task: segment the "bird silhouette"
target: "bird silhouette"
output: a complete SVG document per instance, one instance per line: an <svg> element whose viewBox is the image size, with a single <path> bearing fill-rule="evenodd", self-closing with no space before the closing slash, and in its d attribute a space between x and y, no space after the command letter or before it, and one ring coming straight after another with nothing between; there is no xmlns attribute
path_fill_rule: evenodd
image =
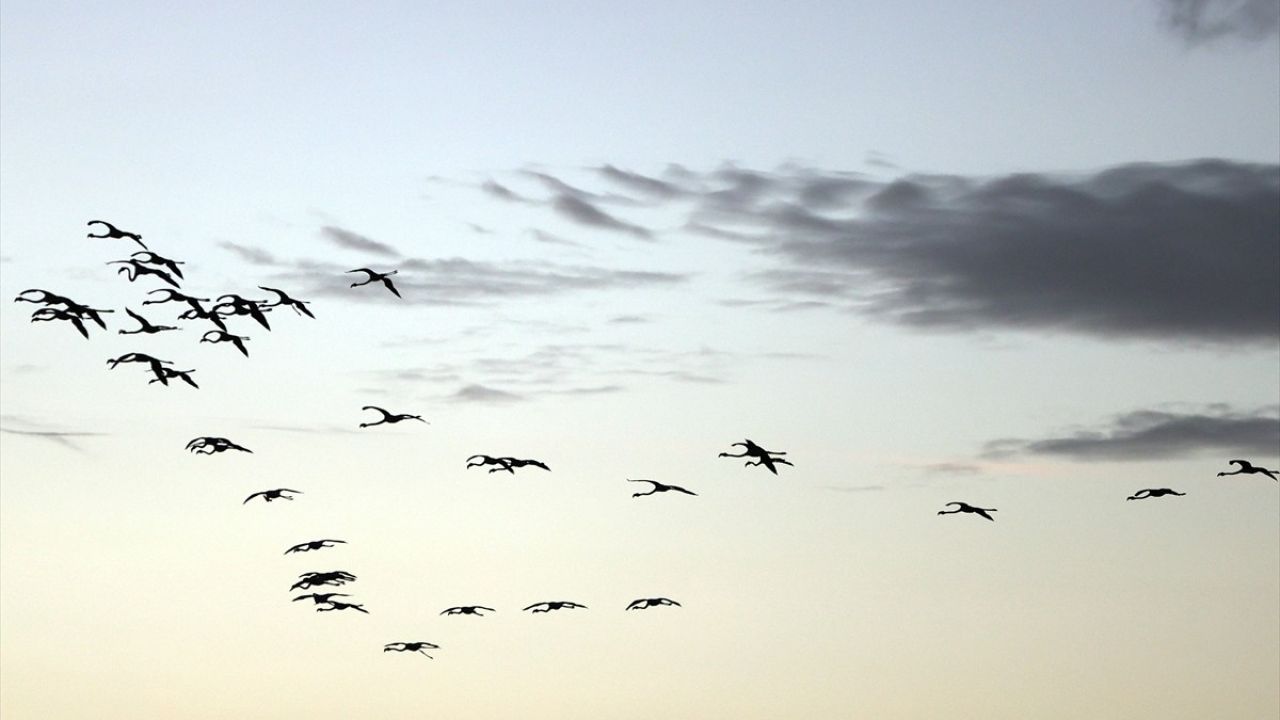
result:
<svg viewBox="0 0 1280 720"><path fill-rule="evenodd" d="M317 612L337 611L340 610L353 609L366 614L370 614L364 609L363 605L332 600L328 601L329 607L316 607Z"/></svg>
<svg viewBox="0 0 1280 720"><path fill-rule="evenodd" d="M323 539L319 540L315 540L295 545L286 550L284 554L307 552L324 548L333 547L332 543L345 544L346 541L333 539Z"/></svg>
<svg viewBox="0 0 1280 720"><path fill-rule="evenodd" d="M231 342L245 357L249 357L249 353L243 343L251 339L246 336L235 335L222 330L208 330L201 338L199 342L215 344L223 342Z"/></svg>
<svg viewBox="0 0 1280 720"><path fill-rule="evenodd" d="M730 445L744 447L743 453L735 454L725 452L719 453L718 457L724 457L737 458L748 457L757 458L753 461L747 461L744 466L764 466L773 474L777 475L776 465L783 464L795 467L790 461L779 457L788 454L784 452L771 451L765 450L748 438L743 442Z"/></svg>
<svg viewBox="0 0 1280 720"><path fill-rule="evenodd" d="M1126 498L1126 500L1139 500L1168 495L1183 496L1187 493L1182 493L1166 488L1161 488L1157 489L1145 489L1137 491L1134 495Z"/></svg>
<svg viewBox="0 0 1280 720"><path fill-rule="evenodd" d="M198 385L190 376L195 370L191 370L181 371L168 368L160 368L159 375L155 378L149 381L148 384L152 384L157 382L161 382L167 386L167 379L180 379L194 388L199 389Z"/></svg>
<svg viewBox="0 0 1280 720"><path fill-rule="evenodd" d="M125 266L118 269L118 274L124 274L131 283L144 275L153 275L176 288L180 287L177 281L168 273L145 264L133 259L118 261L110 261L105 264L120 264Z"/></svg>
<svg viewBox="0 0 1280 720"><path fill-rule="evenodd" d="M141 241L141 235L136 233L128 232L119 229L107 221L97 220L92 220L87 222L87 226L98 224L105 226L106 230L101 235L87 234L87 238L101 239L112 238L131 239L146 250L147 246Z"/></svg>
<svg viewBox="0 0 1280 720"><path fill-rule="evenodd" d="M300 491L293 490L286 488L279 488L261 491L252 494L245 499L242 504L246 504L249 500L259 496L263 497L264 501L268 503L276 499L281 499L292 501L294 498L283 493L304 494Z"/></svg>
<svg viewBox="0 0 1280 720"><path fill-rule="evenodd" d="M527 466L533 466L548 471L552 470L546 464L540 461L531 459L520 459L512 457L504 457L499 459L503 461L511 468L519 468Z"/></svg>
<svg viewBox="0 0 1280 720"><path fill-rule="evenodd" d="M439 646L428 642L416 641L418 642L398 642L390 643L384 646L383 652L417 652L429 658L433 657L425 653L425 648L434 649L439 649Z"/></svg>
<svg viewBox="0 0 1280 720"><path fill-rule="evenodd" d="M985 509L972 506L962 502L948 502L945 506L957 506L955 510L940 511L936 514L942 515L958 513L962 512L967 513L975 513L991 521L995 519L986 513L991 512L995 512L995 509Z"/></svg>
<svg viewBox="0 0 1280 720"><path fill-rule="evenodd" d="M198 454L212 454L226 451L227 450L235 450L252 454L252 451L225 438L208 436L202 436L189 441L186 447L189 451Z"/></svg>
<svg viewBox="0 0 1280 720"><path fill-rule="evenodd" d="M398 270L392 270L385 273L379 273L367 268L359 268L346 271L346 273L364 272L368 277L365 281L352 284L350 287L354 288L380 280L388 290L398 297L402 297L393 284L390 278L391 275L397 274Z"/></svg>
<svg viewBox="0 0 1280 720"><path fill-rule="evenodd" d="M276 307L282 305L286 305L292 308L297 314L303 314L314 319L314 315L306 306L310 301L300 301L292 298L283 291L271 287L258 286L260 289L277 294L278 298L274 303L265 302L260 304L261 307Z"/></svg>
<svg viewBox="0 0 1280 720"><path fill-rule="evenodd" d="M478 611L482 610L496 612L494 609L482 606L457 606L446 609L439 614L442 615L474 615L482 617L484 615Z"/></svg>
<svg viewBox="0 0 1280 720"><path fill-rule="evenodd" d="M1252 465L1249 461L1237 459L1229 460L1229 464L1238 466L1237 470L1230 472L1220 472L1216 475L1220 477L1241 474L1264 474L1270 477L1274 480L1280 481L1280 477L1277 476L1276 471L1271 470L1261 467Z"/></svg>
<svg viewBox="0 0 1280 720"><path fill-rule="evenodd" d="M498 465L499 467L489 470L490 473L505 470L514 474L514 470L505 462L506 458L496 458L481 454L470 456L467 460L466 468L479 467L487 465Z"/></svg>
<svg viewBox="0 0 1280 720"><path fill-rule="evenodd" d="M267 330L271 329L263 311L270 311L259 305L257 301L249 300L234 294L225 294L217 298L218 302L212 307L212 311L225 317L236 315L246 316L250 317Z"/></svg>
<svg viewBox="0 0 1280 720"><path fill-rule="evenodd" d="M118 364L135 362L147 364L149 368L160 382L166 386L168 383L168 376L166 375L162 366L164 364L172 364L172 361L160 360L144 353L132 352L113 359L108 359L107 363L110 369L114 369Z"/></svg>
<svg viewBox="0 0 1280 720"><path fill-rule="evenodd" d="M115 312L113 310L92 308L74 301L66 297L41 289L28 289L21 292L15 297L14 302L27 302L49 306L59 304L64 305L67 311L82 319L90 319L102 328L106 329L105 323L99 314Z"/></svg>
<svg viewBox="0 0 1280 720"><path fill-rule="evenodd" d="M299 575L300 580L291 586L290 590L307 589L317 586L341 586L356 579L356 575L343 571L329 571L325 572L309 572Z"/></svg>
<svg viewBox="0 0 1280 720"><path fill-rule="evenodd" d="M643 610L651 607L662 606L682 606L679 602L663 597L656 598L644 598L633 600L624 610L638 609Z"/></svg>
<svg viewBox="0 0 1280 720"><path fill-rule="evenodd" d="M31 322L62 320L71 322L77 330L84 338L89 339L89 334L80 316L69 310L65 310L47 306L38 309L34 311L31 317Z"/></svg>
<svg viewBox="0 0 1280 720"><path fill-rule="evenodd" d="M128 315L140 323L140 328L135 330L118 330L118 334L153 334L165 331L179 330L177 326L155 325L151 323L143 317L126 306L125 310Z"/></svg>
<svg viewBox="0 0 1280 720"><path fill-rule="evenodd" d="M130 257L142 263L150 265L158 265L164 267L171 273L181 279L185 279L181 270L178 266L186 263L169 259L148 250L131 253Z"/></svg>
<svg viewBox="0 0 1280 720"><path fill-rule="evenodd" d="M310 599L317 605L331 602L332 597L349 597L350 595L343 593L332 592L330 593L311 593L295 597L291 600L294 602Z"/></svg>
<svg viewBox="0 0 1280 720"><path fill-rule="evenodd" d="M573 602L565 601L547 601L533 604L522 609L525 611L530 611L534 614L543 613L566 608L571 609L578 608L587 609L585 605L581 605Z"/></svg>
<svg viewBox="0 0 1280 720"><path fill-rule="evenodd" d="M420 416L407 414L393 414L382 408L375 406L363 406L361 410L373 410L383 415L382 419L375 422L365 423L360 423L359 428L365 428L383 424L393 424L412 419L429 424L431 424Z"/></svg>
<svg viewBox="0 0 1280 720"><path fill-rule="evenodd" d="M649 483L653 486L650 491L641 493L633 493L632 497L640 497L650 495L661 492L673 491L696 496L697 494L684 488L673 485L669 485L646 479L632 479L628 478L627 482L640 482Z"/></svg>

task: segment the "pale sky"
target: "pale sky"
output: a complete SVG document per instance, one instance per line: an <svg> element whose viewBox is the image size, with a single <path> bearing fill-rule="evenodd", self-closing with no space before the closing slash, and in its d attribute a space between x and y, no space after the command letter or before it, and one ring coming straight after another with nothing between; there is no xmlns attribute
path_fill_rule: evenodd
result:
<svg viewBox="0 0 1280 720"><path fill-rule="evenodd" d="M9 0L0 15L0 713L9 718L848 718L1259 718L1280 716L1280 484L1262 475L1216 476L1233 457L1280 467L1280 6L1273 0L903 3L324 4L39 3ZM176 321L179 305L139 305L160 280L129 281L106 264L140 249L127 239L86 239L88 220L107 219L183 265L185 293L266 299L261 284L310 302L315 320L276 307L269 332L242 316L226 321L250 351L197 342L210 323ZM84 339L68 322L29 322L34 306L10 299L37 287L113 312ZM358 576L340 589L370 612L315 612L288 589L300 573L333 569ZM105 360L144 351L190 371L200 387L148 384L146 370ZM778 475L716 455L745 438L789 454ZM463 466L473 453L541 459L553 469L490 474ZM398 269L399 300L379 286L349 288L351 268ZM200 456L183 449L196 436L224 436L254 451ZM361 429L370 404L429 420ZM134 336L126 307L181 331ZM302 491L293 502L241 502L251 493L280 486ZM951 500L996 509L993 523L971 514L937 516ZM697 492L632 498L645 477ZM437 643L433 658L381 650L396 641ZM335 548L284 556L286 547L322 537L346 540ZM533 616L520 608L552 599L588 606ZM632 599L663 596L682 605L624 612ZM496 608L487 618L439 616L458 604ZM1173 488L1186 496L1125 501L1142 488Z"/></svg>

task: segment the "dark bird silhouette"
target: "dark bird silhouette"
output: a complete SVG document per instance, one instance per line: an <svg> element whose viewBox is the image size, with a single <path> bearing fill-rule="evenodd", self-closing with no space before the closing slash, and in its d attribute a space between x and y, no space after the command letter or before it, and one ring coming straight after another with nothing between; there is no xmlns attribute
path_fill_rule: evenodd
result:
<svg viewBox="0 0 1280 720"><path fill-rule="evenodd" d="M299 491L293 490L286 488L279 488L261 491L252 494L245 499L242 504L246 504L247 502L255 497L261 496L267 502L282 498L291 502L294 498L283 493L304 494Z"/></svg>
<svg viewBox="0 0 1280 720"><path fill-rule="evenodd" d="M521 459L510 457L504 457L499 459L503 461L511 468L519 468L527 466L533 466L548 471L552 470L547 465L540 461L531 459Z"/></svg>
<svg viewBox="0 0 1280 720"><path fill-rule="evenodd" d="M154 325L143 317L126 307L126 313L140 323L140 328L135 330L118 330L118 334L153 334L165 331L179 330L177 326Z"/></svg>
<svg viewBox="0 0 1280 720"><path fill-rule="evenodd" d="M158 265L164 267L171 273L181 279L185 279L181 270L178 266L186 263L169 259L148 250L131 253L130 257L142 263L150 265Z"/></svg>
<svg viewBox="0 0 1280 720"><path fill-rule="evenodd" d="M192 440L186 445L186 449L197 454L212 454L229 450L235 450L252 454L252 451L225 438L208 436L202 436Z"/></svg>
<svg viewBox="0 0 1280 720"><path fill-rule="evenodd" d="M995 509L985 509L972 506L962 502L949 502L945 506L957 506L955 510L940 511L936 514L942 515L958 513L962 512L967 513L975 513L991 521L995 519L986 513L991 512L995 512Z"/></svg>
<svg viewBox="0 0 1280 720"><path fill-rule="evenodd" d="M332 600L328 601L329 607L316 607L316 612L323 612L340 610L353 609L366 614L370 614L364 609L363 605Z"/></svg>
<svg viewBox="0 0 1280 720"><path fill-rule="evenodd" d="M208 330L201 338L199 342L203 343L207 342L213 344L224 342L231 342L245 357L249 357L249 353L243 343L251 339L246 336L240 336L232 334L222 330Z"/></svg>
<svg viewBox="0 0 1280 720"><path fill-rule="evenodd" d="M359 268L345 272L349 273L364 272L368 277L365 281L352 284L350 287L354 288L380 280L388 290L398 297L402 297L393 284L390 278L391 275L397 274L398 270L392 270L385 273L379 273L367 268Z"/></svg>
<svg viewBox="0 0 1280 720"><path fill-rule="evenodd" d="M1277 476L1276 471L1271 470L1261 467L1252 465L1249 461L1237 459L1229 460L1229 464L1238 466L1238 469L1232 472L1218 472L1217 477L1241 474L1264 474L1270 477L1274 480L1280 481L1280 477Z"/></svg>
<svg viewBox="0 0 1280 720"><path fill-rule="evenodd" d="M87 238L101 239L112 238L131 239L146 250L147 246L141 241L141 235L136 233L128 232L119 229L110 223L102 220L92 220L87 222L87 226L98 224L105 226L106 228L101 235L87 234Z"/></svg>
<svg viewBox="0 0 1280 720"><path fill-rule="evenodd" d="M449 608L441 612L440 615L474 615L482 617L484 615L478 611L483 610L491 612L496 612L494 609L482 606L459 606Z"/></svg>
<svg viewBox="0 0 1280 720"><path fill-rule="evenodd" d="M340 596L347 597L351 595L344 593L330 592L332 593L311 593L292 598L293 602L310 599L317 605L331 602L331 598Z"/></svg>
<svg viewBox="0 0 1280 720"><path fill-rule="evenodd" d="M183 371L175 370L168 368L161 368L160 373L157 377L149 381L148 384L152 384L157 382L161 382L167 386L167 379L180 379L194 388L199 389L198 384L191 378L190 374L196 371L194 369Z"/></svg>
<svg viewBox="0 0 1280 720"><path fill-rule="evenodd" d="M266 302L260 303L260 306L268 308L284 305L291 307L297 314L303 314L314 319L314 315L306 306L310 301L300 301L292 298L283 291L273 288L258 286L262 290L274 293L279 297L274 303Z"/></svg>
<svg viewBox="0 0 1280 720"><path fill-rule="evenodd" d="M468 458L466 468L479 467L487 465L495 465L500 466L489 470L490 473L505 470L514 474L512 467L506 462L506 458L496 458L481 454L477 454Z"/></svg>
<svg viewBox="0 0 1280 720"><path fill-rule="evenodd" d="M373 410L379 413L383 416L381 420L369 423L360 423L359 427L364 428L384 424L394 424L402 421L411 419L420 421L430 425L430 422L424 420L421 416L406 414L392 414L382 408L375 406L363 406L361 410Z"/></svg>
<svg viewBox="0 0 1280 720"><path fill-rule="evenodd" d="M74 301L66 297L40 289L29 289L21 292L15 297L14 302L27 302L49 306L59 304L64 305L67 311L82 319L90 319L103 329L107 329L105 323L99 314L115 312L113 310L92 308ZM33 295L31 298L26 295Z"/></svg>
<svg viewBox="0 0 1280 720"><path fill-rule="evenodd" d="M286 550L284 554L307 552L324 548L332 547L334 543L343 544L347 541L332 539L323 539L319 540L315 540L295 545Z"/></svg>
<svg viewBox="0 0 1280 720"><path fill-rule="evenodd" d="M663 597L656 598L645 598L633 600L624 610L640 609L643 610L651 607L662 606L682 606L679 602Z"/></svg>
<svg viewBox="0 0 1280 720"><path fill-rule="evenodd" d="M1159 497L1167 495L1184 496L1187 494L1178 492L1171 489L1163 488L1157 489L1145 489L1137 491L1134 495L1126 498L1126 500L1140 500L1155 497Z"/></svg>
<svg viewBox="0 0 1280 720"><path fill-rule="evenodd" d="M267 330L271 329L263 311L270 311L261 307L257 301L249 300L234 294L225 294L216 299L220 302L213 306L212 311L226 317L234 315L248 316L252 318Z"/></svg>
<svg viewBox="0 0 1280 720"><path fill-rule="evenodd" d="M679 486L669 485L646 479L632 479L628 478L627 482L640 482L649 483L653 486L650 491L641 493L633 493L633 497L640 497L650 495L661 492L674 491L696 496L697 494Z"/></svg>
<svg viewBox="0 0 1280 720"><path fill-rule="evenodd" d="M419 642L396 642L387 644L383 649L383 652L418 652L429 658L433 657L424 652L426 648L433 649L439 649L439 646L428 642L417 641Z"/></svg>
<svg viewBox="0 0 1280 720"><path fill-rule="evenodd" d="M309 572L299 575L300 580L291 586L290 590L307 589L317 586L341 586L356 579L355 575L342 571L329 571L325 572Z"/></svg>
<svg viewBox="0 0 1280 720"><path fill-rule="evenodd" d="M163 364L172 364L171 361L160 360L144 353L132 352L113 359L108 359L107 363L110 369L114 369L118 365L122 363L129 363L133 362L146 363L151 371L162 384L168 385L168 377L164 371Z"/></svg>
<svg viewBox="0 0 1280 720"><path fill-rule="evenodd" d="M548 612L565 608L571 609L578 608L587 609L585 605L581 605L573 602L565 601L547 601L533 604L522 609L525 611L530 611L534 614Z"/></svg>
<svg viewBox="0 0 1280 720"><path fill-rule="evenodd" d="M140 276L147 275L153 275L157 277L176 288L180 287L177 281L168 273L163 270L154 268L133 259L118 261L110 261L105 264L121 264L126 266L118 269L118 274L124 274L130 282L137 280Z"/></svg>
<svg viewBox="0 0 1280 720"><path fill-rule="evenodd" d="M84 338L88 339L89 335L87 329L82 321L81 317L69 310L64 310L48 306L36 309L31 316L31 322L62 320L71 322L78 331Z"/></svg>
<svg viewBox="0 0 1280 720"><path fill-rule="evenodd" d="M753 461L747 461L744 466L764 466L773 474L777 475L776 465L783 464L795 467L792 462L779 457L788 454L784 452L770 451L764 449L747 438L744 442L731 444L731 446L741 446L745 450L739 454L733 454L725 452L719 453L718 457L728 457L735 458L748 457L757 458Z"/></svg>

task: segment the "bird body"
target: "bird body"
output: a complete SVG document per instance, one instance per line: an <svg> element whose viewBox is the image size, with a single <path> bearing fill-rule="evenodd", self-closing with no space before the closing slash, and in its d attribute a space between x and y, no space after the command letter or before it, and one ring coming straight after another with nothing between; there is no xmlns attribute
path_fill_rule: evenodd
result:
<svg viewBox="0 0 1280 720"><path fill-rule="evenodd" d="M255 497L263 497L264 501L269 503L276 499L282 499L292 501L294 498L284 493L304 494L300 491L284 488L278 488L256 492L245 498L242 504L247 504L247 502Z"/></svg>
<svg viewBox="0 0 1280 720"><path fill-rule="evenodd" d="M1139 500L1168 495L1183 496L1187 493L1182 493L1166 488L1160 488L1156 489L1145 489L1137 491L1134 495L1126 498L1126 500Z"/></svg>
<svg viewBox="0 0 1280 720"><path fill-rule="evenodd" d="M86 237L97 239L116 238L133 240L145 250L147 247L141 240L141 234L124 231L117 228L109 222L100 220L92 220L87 222L87 226L98 224L105 226L106 230L100 232L104 234L97 235L90 233Z"/></svg>
<svg viewBox="0 0 1280 720"><path fill-rule="evenodd" d="M373 270L366 268L360 268L347 271L349 273L363 272L368 276L365 281L351 284L352 288L362 286L377 281L381 281L387 289L397 297L402 297L390 279L391 275L397 274L398 270L392 270L385 273L379 273Z"/></svg>
<svg viewBox="0 0 1280 720"><path fill-rule="evenodd" d="M581 605L570 601L547 601L533 604L522 609L525 611L530 611L535 614L548 612L565 608L572 609L578 608L587 609L585 605Z"/></svg>
<svg viewBox="0 0 1280 720"><path fill-rule="evenodd" d="M669 485L646 479L632 479L628 478L627 482L642 482L651 484L653 487L649 492L633 493L632 497L640 497L650 495L661 492L673 491L695 496L698 494L678 486Z"/></svg>
<svg viewBox="0 0 1280 720"><path fill-rule="evenodd" d="M491 612L496 612L494 609L482 606L459 606L449 608L441 612L440 615L474 615L482 617L484 615L478 611L483 610Z"/></svg>
<svg viewBox="0 0 1280 720"><path fill-rule="evenodd" d="M393 414L380 407L374 406L363 406L361 410L372 410L382 414L382 419L375 422L367 423L360 423L359 427L364 428L384 424L394 424L406 420L417 420L424 423L431 424L420 416L408 414Z"/></svg>
<svg viewBox="0 0 1280 720"><path fill-rule="evenodd" d="M724 452L720 453L718 457L740 458L745 457L755 458L754 462L750 460L744 464L748 466L763 466L777 476L776 465L781 464L795 466L790 461L780 457L787 453L766 450L751 440L747 439L743 442L730 445L744 447L743 453L735 454Z"/></svg>
<svg viewBox="0 0 1280 720"><path fill-rule="evenodd" d="M943 511L939 511L937 514L942 515L960 513L974 513L991 521L995 519L986 513L991 512L995 512L997 509L984 509L961 502L949 502L945 506L956 506L956 509Z"/></svg>
<svg viewBox="0 0 1280 720"><path fill-rule="evenodd" d="M681 606L679 602L663 597L655 598L643 598L634 600L624 609L628 610L637 609L643 610L651 607L662 606Z"/></svg>
<svg viewBox="0 0 1280 720"><path fill-rule="evenodd" d="M1280 476L1277 475L1277 471L1270 470L1262 467L1252 465L1249 461L1237 459L1229 460L1229 464L1235 465L1239 468L1232 472L1218 472L1217 477L1241 474L1263 474L1268 476L1275 480L1280 481Z"/></svg>

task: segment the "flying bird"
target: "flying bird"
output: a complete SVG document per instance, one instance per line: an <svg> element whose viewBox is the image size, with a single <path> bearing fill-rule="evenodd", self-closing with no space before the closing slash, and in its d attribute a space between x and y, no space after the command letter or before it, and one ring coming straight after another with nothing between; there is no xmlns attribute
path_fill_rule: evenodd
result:
<svg viewBox="0 0 1280 720"><path fill-rule="evenodd" d="M482 606L458 606L449 608L441 612L440 615L474 615L482 617L484 615L478 611L482 610L496 612L494 609Z"/></svg>
<svg viewBox="0 0 1280 720"><path fill-rule="evenodd" d="M146 250L147 246L141 241L141 235L136 233L128 232L119 229L110 223L102 220L92 220L87 222L87 226L98 224L105 226L107 230L101 231L105 234L97 235L91 233L87 234L87 238L101 239L112 238L131 239Z"/></svg>
<svg viewBox="0 0 1280 720"><path fill-rule="evenodd" d="M261 491L252 494L245 499L241 504L245 504L255 497L261 496L268 503L276 499L282 498L291 501L295 498L284 494L287 493L304 494L300 491L293 490L286 488L280 488Z"/></svg>
<svg viewBox="0 0 1280 720"><path fill-rule="evenodd" d="M110 261L105 264L121 264L126 266L118 269L118 274L124 274L131 283L143 275L153 275L176 288L180 287L177 281L167 272L149 266L133 259L118 261Z"/></svg>
<svg viewBox="0 0 1280 720"><path fill-rule="evenodd" d="M632 479L628 478L627 482L640 482L649 483L653 486L650 491L641 493L633 493L632 497L640 497L650 495L661 492L674 491L696 496L697 494L684 488L673 485L669 485L646 479Z"/></svg>
<svg viewBox="0 0 1280 720"><path fill-rule="evenodd" d="M387 644L383 649L383 652L418 652L431 659L431 656L426 653L424 648L435 649L439 649L439 646L431 643L418 641L419 642L396 642Z"/></svg>
<svg viewBox="0 0 1280 720"><path fill-rule="evenodd" d="M28 289L21 292L15 297L14 302L27 302L49 306L60 304L64 305L67 311L72 313L81 319L90 319L102 328L106 329L105 323L99 314L115 312L114 310L93 308L76 302L66 297L40 289Z"/></svg>
<svg viewBox="0 0 1280 720"><path fill-rule="evenodd" d="M317 605L331 602L331 598L339 596L346 597L351 595L344 593L330 592L332 593L311 593L292 598L293 602L310 599Z"/></svg>
<svg viewBox="0 0 1280 720"><path fill-rule="evenodd" d="M382 419L375 422L367 423L360 423L359 427L364 428L384 424L394 424L402 421L411 419L420 421L429 424L429 422L424 420L421 416L406 414L394 414L390 413L384 409L376 406L363 406L361 410L373 410L383 415Z"/></svg>
<svg viewBox="0 0 1280 720"><path fill-rule="evenodd" d="M69 310L64 310L48 306L36 309L31 316L31 322L62 320L71 322L78 331L84 338L88 339L89 335L87 329L82 321L81 317Z"/></svg>
<svg viewBox="0 0 1280 720"><path fill-rule="evenodd" d="M360 268L346 271L346 273L364 272L368 277L365 281L352 284L350 287L354 288L380 280L388 290L398 297L402 297L391 281L390 276L396 274L399 270L392 270L385 273L379 273L367 268Z"/></svg>
<svg viewBox="0 0 1280 720"><path fill-rule="evenodd" d="M307 589L316 586L341 586L356 579L355 575L342 571L329 571L325 572L309 572L299 575L300 580L291 586L290 590Z"/></svg>
<svg viewBox="0 0 1280 720"><path fill-rule="evenodd" d="M1139 500L1168 495L1183 496L1187 493L1182 493L1166 488L1161 488L1157 489L1145 489L1137 491L1134 495L1126 498L1126 500Z"/></svg>
<svg viewBox="0 0 1280 720"><path fill-rule="evenodd" d="M536 467L548 471L552 470L546 464L540 461L531 459L519 459L511 457L504 457L499 459L503 461L511 468L518 468L528 466Z"/></svg>
<svg viewBox="0 0 1280 720"><path fill-rule="evenodd" d="M333 547L334 543L345 544L346 541L333 539L322 539L320 540L315 540L295 545L286 550L284 554L314 551L319 549Z"/></svg>
<svg viewBox="0 0 1280 720"><path fill-rule="evenodd" d="M135 330L118 330L118 334L153 334L165 331L178 330L179 328L175 326L157 325L152 324L145 318L126 307L126 313L140 323L140 328Z"/></svg>
<svg viewBox="0 0 1280 720"><path fill-rule="evenodd" d="M273 303L264 302L259 306L268 308L282 305L286 305L292 308L297 314L303 314L314 319L314 316L310 310L305 307L310 301L300 301L292 298L283 291L271 287L257 286L261 289L270 292L275 293L278 297L277 301Z"/></svg>
<svg viewBox="0 0 1280 720"><path fill-rule="evenodd" d="M679 602L662 597L656 598L644 598L633 600L624 610L640 609L641 610L658 606L682 606Z"/></svg>
<svg viewBox="0 0 1280 720"><path fill-rule="evenodd" d="M793 463L780 457L788 453L766 450L749 439L743 442L730 445L744 447L743 453L733 454L725 452L719 453L718 457L729 457L733 458L750 457L757 460L745 462L744 466L764 466L773 474L777 475L776 464L783 464L795 467Z"/></svg>
<svg viewBox="0 0 1280 720"><path fill-rule="evenodd" d="M245 357L249 357L249 353L243 343L251 339L246 336L235 335L222 330L208 330L201 338L199 342L203 343L207 342L213 344L224 342L231 342Z"/></svg>
<svg viewBox="0 0 1280 720"><path fill-rule="evenodd" d="M481 454L470 456L467 460L466 468L479 467L487 465L495 465L499 466L489 470L490 473L505 470L514 474L514 470L505 462L506 458L496 458Z"/></svg>
<svg viewBox="0 0 1280 720"><path fill-rule="evenodd" d="M942 515L960 513L960 512L969 513L975 513L989 520L994 521L994 518L987 514L989 512L995 512L997 509L985 509L972 506L962 502L949 502L945 506L957 506L955 510L940 511L936 514Z"/></svg>
<svg viewBox="0 0 1280 720"><path fill-rule="evenodd" d="M212 454L226 451L227 450L235 450L252 454L252 451L225 438L208 436L202 436L192 440L186 445L186 449L197 454Z"/></svg>
<svg viewBox="0 0 1280 720"><path fill-rule="evenodd" d="M107 363L110 369L114 369L118 365L122 363L129 363L133 362L146 363L151 371L162 384L168 385L168 377L164 371L163 364L172 364L171 361L160 360L144 353L132 352L123 355L117 358L108 359Z"/></svg>
<svg viewBox="0 0 1280 720"><path fill-rule="evenodd" d="M1238 469L1232 472L1218 472L1217 477L1241 474L1264 474L1270 477L1274 480L1280 481L1280 477L1277 476L1276 471L1271 470L1261 467L1252 465L1249 461L1237 459L1229 460L1229 464L1238 466Z"/></svg>
<svg viewBox="0 0 1280 720"><path fill-rule="evenodd" d="M363 605L332 600L328 601L329 607L316 607L316 612L321 612L353 609L366 614L370 614L364 609Z"/></svg>
<svg viewBox="0 0 1280 720"><path fill-rule="evenodd" d="M263 307L256 301L246 299L235 294L225 294L217 298L218 302L213 306L212 311L225 317L234 315L249 316L267 330L271 329L263 310L270 311ZM222 308L229 308L225 313Z"/></svg>
<svg viewBox="0 0 1280 720"><path fill-rule="evenodd" d="M160 374L155 378L149 381L148 384L152 384L157 382L161 382L167 386L167 379L180 379L194 388L199 389L198 384L191 378L190 374L196 371L194 369L183 371L175 370L168 368L160 368Z"/></svg>
<svg viewBox="0 0 1280 720"><path fill-rule="evenodd" d="M131 253L130 257L138 260L139 262L151 265L158 265L164 267L171 273L182 279L185 279L181 270L178 266L186 263L169 259L148 250Z"/></svg>
<svg viewBox="0 0 1280 720"><path fill-rule="evenodd" d="M581 605L573 602L565 601L547 601L533 604L522 609L525 611L530 611L534 614L548 612L565 608L571 609L578 608L587 609L585 605Z"/></svg>

